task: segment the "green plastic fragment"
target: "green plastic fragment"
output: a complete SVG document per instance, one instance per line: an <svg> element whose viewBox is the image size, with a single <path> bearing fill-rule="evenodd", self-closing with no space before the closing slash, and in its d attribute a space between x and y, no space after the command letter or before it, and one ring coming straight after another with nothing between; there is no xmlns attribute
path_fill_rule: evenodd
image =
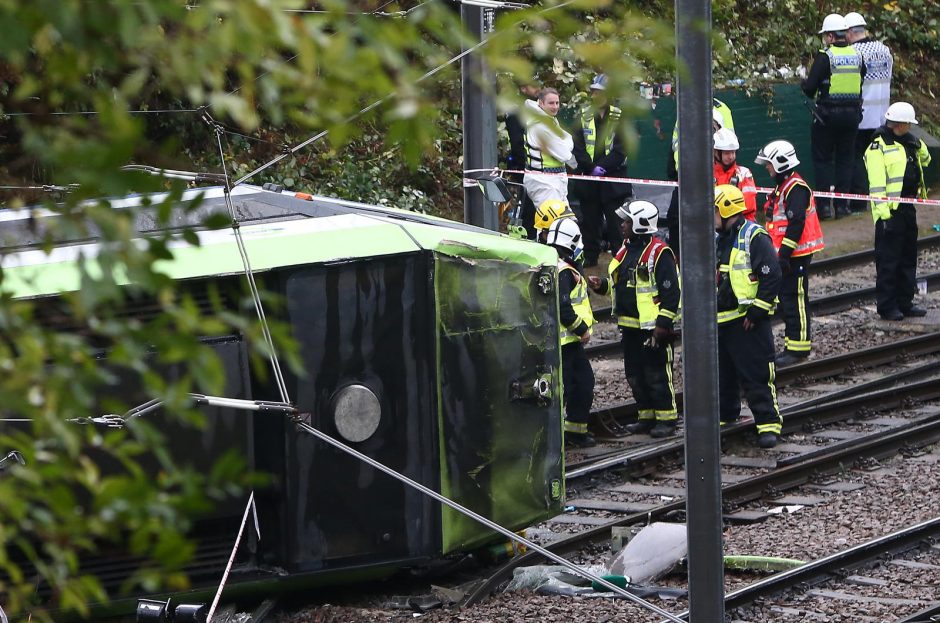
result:
<svg viewBox="0 0 940 623"><path fill-rule="evenodd" d="M740 555L724 556L724 568L751 571L784 571L804 565L805 561L793 559L775 557Z"/></svg>
<svg viewBox="0 0 940 623"><path fill-rule="evenodd" d="M601 578L620 588L624 588L624 590L629 583L628 578L622 575L603 575ZM611 592L610 589L596 581L592 581L592 589L597 592Z"/></svg>

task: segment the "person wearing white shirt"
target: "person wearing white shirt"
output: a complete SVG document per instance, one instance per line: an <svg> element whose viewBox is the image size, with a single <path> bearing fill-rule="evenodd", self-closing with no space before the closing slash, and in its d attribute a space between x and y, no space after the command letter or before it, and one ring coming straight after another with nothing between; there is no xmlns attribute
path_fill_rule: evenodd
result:
<svg viewBox="0 0 940 623"><path fill-rule="evenodd" d="M558 199L567 203L568 187L566 166L576 167L577 163L573 155L573 137L561 127L557 119L560 103L558 91L552 88L546 88L540 91L538 101L526 100L523 109L523 113L527 119L526 146L527 157L526 170L523 180L524 187L536 208L549 199Z"/></svg>

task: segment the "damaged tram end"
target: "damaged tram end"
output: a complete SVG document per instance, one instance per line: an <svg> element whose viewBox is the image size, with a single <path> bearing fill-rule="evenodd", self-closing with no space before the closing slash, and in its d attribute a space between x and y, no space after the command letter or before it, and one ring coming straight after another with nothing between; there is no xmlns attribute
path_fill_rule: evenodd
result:
<svg viewBox="0 0 940 623"><path fill-rule="evenodd" d="M404 211L251 186L233 188L230 207L222 187L188 190L170 222L195 229L199 247L180 241L158 269L189 290L245 291L246 267L233 229L211 230L199 226L209 214L235 214L251 272L264 290L282 298L285 303L264 313L288 327L303 363L303 374L283 373L290 405L278 402L276 382L252 369L245 335L206 338L225 367L226 396L194 398L205 406L206 427L198 431L167 421L174 460L207 471L224 452L237 448L252 471L267 475L269 484L255 491L259 535L246 529L225 592L253 587L264 591L355 581L429 564L506 538L471 515L476 514L506 531L516 531L560 513L564 509L562 415L556 253L551 248L458 223ZM0 223L4 239L19 243L3 257L3 290L15 298L50 299L81 288L80 258L95 257L96 241L62 241L50 255L39 250L32 228L37 215L23 211L21 220L12 216ZM245 509L245 498L232 498L199 517L191 534L198 550L186 571L195 590L211 596L217 589ZM118 603L132 604L137 596L114 592L128 574L127 557L95 561L94 572ZM132 415L162 422L161 408L127 378L120 378L112 390L128 404L144 405ZM142 239L157 225L145 206L162 202L157 195L112 201L113 209L136 208L136 228ZM374 467L378 464L454 503L448 504ZM129 303L128 315L150 313ZM98 416L97 424L121 424Z"/></svg>

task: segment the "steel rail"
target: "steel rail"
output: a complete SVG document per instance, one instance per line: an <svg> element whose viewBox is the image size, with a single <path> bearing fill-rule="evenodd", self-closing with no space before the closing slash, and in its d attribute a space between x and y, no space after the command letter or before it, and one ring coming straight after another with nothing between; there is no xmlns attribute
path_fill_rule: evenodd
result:
<svg viewBox="0 0 940 623"><path fill-rule="evenodd" d="M840 472L848 465L864 457L883 458L895 454L903 448L922 447L940 441L940 409L898 429L890 431L877 431L850 444L833 448L831 452L735 483L730 483L722 488L722 498L738 503L760 498L768 491L780 491L802 485L823 474ZM679 499L647 511L631 514L545 546L549 550L560 555L579 550L587 545L602 542L609 539L611 528L661 520L671 513L685 510L685 499ZM538 553L530 552L510 560L473 591L463 603L467 606L475 604L494 592L502 584L510 578L514 569L542 562L542 557Z"/></svg>
<svg viewBox="0 0 940 623"><path fill-rule="evenodd" d="M819 359L809 360L795 365L779 368L776 375L777 387L783 387L799 382L803 383L895 362L906 357L914 357L928 355L940 352L940 332L934 332L894 342L879 345L856 351ZM635 420L637 413L636 402L631 400L620 404L592 410L590 424L596 433L605 431L620 436L625 432L623 428L626 423ZM683 391L676 391L676 406L682 411L684 405Z"/></svg>
<svg viewBox="0 0 940 623"><path fill-rule="evenodd" d="M921 611L904 618L899 619L894 623L935 623L940 620L940 602Z"/></svg>
<svg viewBox="0 0 940 623"><path fill-rule="evenodd" d="M805 564L792 570L777 573L772 576L730 593L725 598L725 607L730 610L747 605L762 597L770 596L801 585L812 585L831 578L841 570L857 568L886 554L908 550L940 534L940 516L866 542L851 548ZM686 619L688 611L679 616Z"/></svg>
<svg viewBox="0 0 940 623"><path fill-rule="evenodd" d="M818 404L783 411L783 433L792 433L845 420L860 414L892 408L901 408L913 400L922 401L940 399L940 384L935 377L905 385L900 385L862 395L842 399L838 402ZM648 465L655 464L673 455L681 455L684 447L684 440L679 437L614 454L566 471L566 480L572 480L615 467L627 467L642 472ZM723 440L746 437L753 429L753 422L742 422L722 427L721 434Z"/></svg>

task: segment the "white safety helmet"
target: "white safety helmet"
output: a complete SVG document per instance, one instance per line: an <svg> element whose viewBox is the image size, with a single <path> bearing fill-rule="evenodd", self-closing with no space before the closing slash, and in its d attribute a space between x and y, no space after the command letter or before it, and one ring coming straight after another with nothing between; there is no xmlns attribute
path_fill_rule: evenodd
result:
<svg viewBox="0 0 940 623"><path fill-rule="evenodd" d="M638 234L651 234L656 232L659 213L658 209L653 203L643 200L634 200L619 207L615 212L621 219L630 219L632 223L632 232Z"/></svg>
<svg viewBox="0 0 940 623"><path fill-rule="evenodd" d="M718 109L713 109L713 122L717 125L719 129L723 128L725 121L723 116Z"/></svg>
<svg viewBox="0 0 940 623"><path fill-rule="evenodd" d="M549 227L546 242L550 246L560 247L568 250L575 254L582 246L582 235L579 227L575 219L571 218L563 218L555 220Z"/></svg>
<svg viewBox="0 0 940 623"><path fill-rule="evenodd" d="M776 140L769 143L759 151L755 159L755 164L761 164L770 163L773 167L775 173L782 173L791 170L801 163L797 158L795 148L790 142L783 140Z"/></svg>
<svg viewBox="0 0 940 623"><path fill-rule="evenodd" d="M841 14L830 14L825 17L822 27L818 34L838 32L849 30L845 19Z"/></svg>
<svg viewBox="0 0 940 623"><path fill-rule="evenodd" d="M913 106L906 102L895 102L889 106L885 114L885 120L900 123L918 124Z"/></svg>
<svg viewBox="0 0 940 623"><path fill-rule="evenodd" d="M846 27L849 28L859 27L859 26L863 27L868 26L863 16L856 12L848 12L844 17Z"/></svg>
<svg viewBox="0 0 940 623"><path fill-rule="evenodd" d="M713 136L715 150L728 151L736 151L740 148L738 140L734 131L728 128L720 128Z"/></svg>

